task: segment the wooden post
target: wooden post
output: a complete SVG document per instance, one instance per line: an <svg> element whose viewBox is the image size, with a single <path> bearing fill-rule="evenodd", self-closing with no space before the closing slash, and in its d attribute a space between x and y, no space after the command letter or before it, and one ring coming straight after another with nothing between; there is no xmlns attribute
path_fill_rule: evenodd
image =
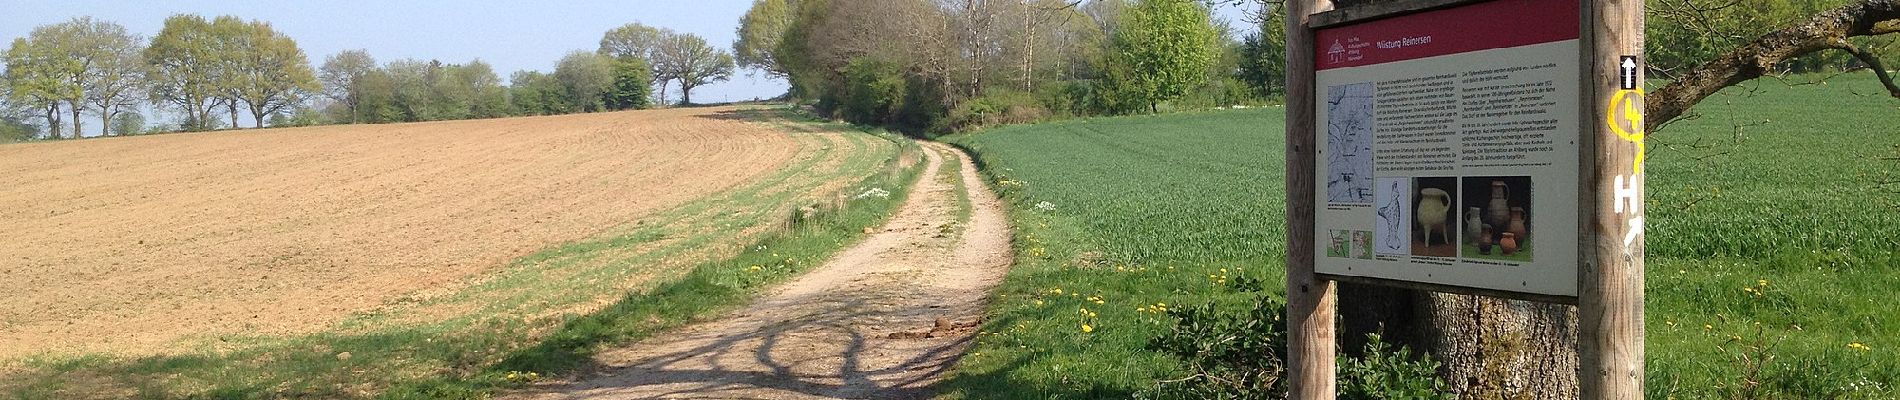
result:
<svg viewBox="0 0 1900 400"><path fill-rule="evenodd" d="M1291 0L1286 2L1286 150L1287 288L1289 399L1331 399L1336 397L1335 360L1335 322L1336 308L1335 283L1319 279L1314 274L1315 250L1316 137L1315 104L1316 99L1314 34L1308 24L1311 14L1332 9L1331 0Z"/></svg>
<svg viewBox="0 0 1900 400"><path fill-rule="evenodd" d="M1584 11L1586 41L1582 51L1591 71L1583 81L1588 105L1579 191L1583 198L1596 198L1595 207L1584 207L1579 211L1585 235L1580 239L1579 314L1580 397L1584 399L1632 399L1644 397L1644 347L1643 178L1642 66L1644 22L1643 0L1589 0Z"/></svg>

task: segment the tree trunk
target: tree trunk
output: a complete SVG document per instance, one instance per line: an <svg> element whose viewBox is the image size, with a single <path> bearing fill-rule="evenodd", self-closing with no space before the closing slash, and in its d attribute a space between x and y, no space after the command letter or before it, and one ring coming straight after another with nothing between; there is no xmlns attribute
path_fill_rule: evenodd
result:
<svg viewBox="0 0 1900 400"><path fill-rule="evenodd" d="M1441 375L1463 399L1573 399L1578 397L1577 314L1572 306L1341 283L1339 289L1342 350L1355 355L1362 351L1367 333L1379 333L1388 342L1426 352L1444 365Z"/></svg>
<svg viewBox="0 0 1900 400"><path fill-rule="evenodd" d="M103 107L101 113L102 131L101 136L103 137L112 135L111 129L112 127L110 122L114 114L111 110L113 109L109 107ZM123 131L119 134L123 135Z"/></svg>
<svg viewBox="0 0 1900 400"><path fill-rule="evenodd" d="M237 108L235 100L232 100L225 103L231 122L230 129L240 129L238 122Z"/></svg>
<svg viewBox="0 0 1900 400"><path fill-rule="evenodd" d="M265 120L264 116L265 112L263 108L257 104L247 103L250 110L254 118L254 128L263 128Z"/></svg>
<svg viewBox="0 0 1900 400"><path fill-rule="evenodd" d="M656 95L657 100L658 100L656 104L663 108L666 106L665 97L667 89L670 84L670 80L661 80L659 90Z"/></svg>
<svg viewBox="0 0 1900 400"><path fill-rule="evenodd" d="M81 118L82 118L83 108L78 105L78 103L74 103L74 105L70 110L73 116L72 125L73 138L76 139L81 138L83 134Z"/></svg>
<svg viewBox="0 0 1900 400"><path fill-rule="evenodd" d="M683 79L681 86L682 92L682 96L681 105L691 105L692 103L690 99L690 92L693 87L688 85Z"/></svg>
<svg viewBox="0 0 1900 400"><path fill-rule="evenodd" d="M59 109L57 102L47 105L45 117L48 123L48 129L47 134L50 139L54 140L61 139L60 134L61 123Z"/></svg>

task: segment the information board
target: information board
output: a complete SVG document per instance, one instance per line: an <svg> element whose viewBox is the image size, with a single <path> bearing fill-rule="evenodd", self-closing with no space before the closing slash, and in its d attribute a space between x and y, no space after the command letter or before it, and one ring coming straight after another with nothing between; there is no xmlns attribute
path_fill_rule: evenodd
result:
<svg viewBox="0 0 1900 400"><path fill-rule="evenodd" d="M1580 143L1584 132L1583 73L1581 6L1579 0L1496 0L1316 30L1316 100L1315 271L1319 273L1552 296L1578 295Z"/></svg>

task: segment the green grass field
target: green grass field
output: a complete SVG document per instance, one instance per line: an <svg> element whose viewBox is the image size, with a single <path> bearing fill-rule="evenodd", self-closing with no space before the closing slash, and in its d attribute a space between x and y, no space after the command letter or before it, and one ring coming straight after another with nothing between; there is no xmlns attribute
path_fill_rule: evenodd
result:
<svg viewBox="0 0 1900 400"><path fill-rule="evenodd" d="M1648 160L1647 389L1651 398L1726 398L1754 393L1785 398L1895 398L1900 390L1900 308L1894 301L1900 278L1900 186L1877 183L1900 178L1900 153L1900 101L1882 96L1871 76L1849 74L1820 85L1789 86L1775 80L1755 81L1711 98L1697 108L1698 118L1676 123L1650 135ZM1167 327L1157 308L1211 302L1240 308L1241 302L1215 289L1216 283L1241 275L1258 277L1277 288L1283 277L1283 111L1273 108L1083 120L1010 127L946 138L977 153L989 178L1011 204L1018 261L997 293L985 331L944 387L951 396L968 398L1119 398L1181 373L1173 360L1142 348Z"/></svg>

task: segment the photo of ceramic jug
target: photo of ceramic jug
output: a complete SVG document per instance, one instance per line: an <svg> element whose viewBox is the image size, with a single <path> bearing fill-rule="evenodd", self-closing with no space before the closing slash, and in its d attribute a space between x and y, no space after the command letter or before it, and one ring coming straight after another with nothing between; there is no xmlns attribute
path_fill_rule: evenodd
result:
<svg viewBox="0 0 1900 400"><path fill-rule="evenodd" d="M1481 233L1482 220L1480 219L1481 209L1478 207L1468 207L1465 212L1464 225L1467 242L1476 242Z"/></svg>
<svg viewBox="0 0 1900 400"><path fill-rule="evenodd" d="M1525 220L1525 210L1521 207L1510 207L1510 220L1507 231L1515 234L1518 239L1528 239L1528 231Z"/></svg>
<svg viewBox="0 0 1900 400"><path fill-rule="evenodd" d="M1489 255L1493 246L1492 236L1493 236L1492 226L1488 224L1483 224L1481 228L1481 232L1476 241L1479 252L1482 255Z"/></svg>
<svg viewBox="0 0 1900 400"><path fill-rule="evenodd" d="M1499 241L1499 245L1501 249L1501 254L1508 256L1514 254L1518 249L1518 244L1514 233L1508 232L1501 233L1501 238Z"/></svg>
<svg viewBox="0 0 1900 400"><path fill-rule="evenodd" d="M1424 244L1428 246L1432 244L1432 233L1436 228L1443 243L1450 243L1449 228L1450 195L1446 191L1436 188L1425 188L1420 191L1420 199L1416 211L1416 219L1423 231Z"/></svg>
<svg viewBox="0 0 1900 400"><path fill-rule="evenodd" d="M1507 226L1510 217L1509 208L1510 187L1504 181L1498 180L1494 180L1491 184L1492 189L1490 200L1486 209L1488 213L1487 217L1489 222L1494 226L1503 227Z"/></svg>

